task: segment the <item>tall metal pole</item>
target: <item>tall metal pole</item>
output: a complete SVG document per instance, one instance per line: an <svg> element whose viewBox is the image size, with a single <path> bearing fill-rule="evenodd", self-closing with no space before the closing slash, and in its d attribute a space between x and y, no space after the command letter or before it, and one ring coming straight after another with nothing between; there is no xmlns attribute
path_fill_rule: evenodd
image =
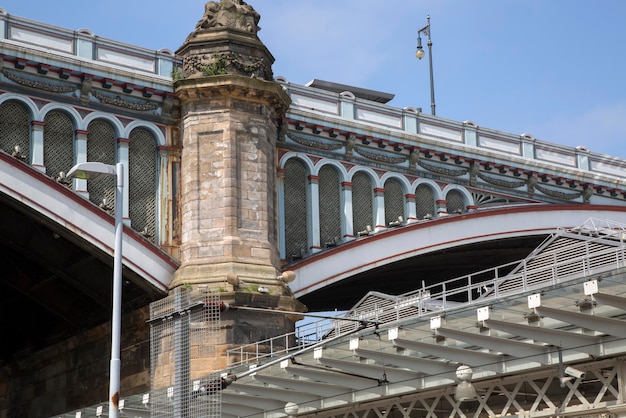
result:
<svg viewBox="0 0 626 418"><path fill-rule="evenodd" d="M432 41L431 37L430 16L427 16L427 25L422 28L418 30L418 40L417 51L416 55L418 59L422 59L424 55L421 42L421 35L422 33L428 36L428 41L427 43L429 51L428 53L429 59L430 86L431 100L431 111L432 115L436 115L436 110L434 88L433 64L432 53Z"/></svg>
<svg viewBox="0 0 626 418"><path fill-rule="evenodd" d="M432 115L436 115L436 110L434 90L433 70L432 47L431 32L430 19L430 15L427 18L427 24L428 32L427 30L428 40L427 44L429 52L429 59L430 81L431 105Z"/></svg>
<svg viewBox="0 0 626 418"><path fill-rule="evenodd" d="M95 181L107 176L115 176L116 180L115 203L115 221L114 254L112 302L111 337L110 381L109 386L109 418L118 418L120 396L119 392L120 388L121 342L122 285L122 259L123 215L124 203L123 199L124 177L124 167L122 163L118 163L114 166L105 164L101 162L83 162L77 164L69 170L66 177Z"/></svg>
<svg viewBox="0 0 626 418"><path fill-rule="evenodd" d="M124 172L122 163L116 163L116 170L115 218L115 231L114 254L112 309L110 374L109 395L109 418L118 418L120 394L120 367L121 361L120 357L121 333L122 269L122 247L123 225L123 200Z"/></svg>

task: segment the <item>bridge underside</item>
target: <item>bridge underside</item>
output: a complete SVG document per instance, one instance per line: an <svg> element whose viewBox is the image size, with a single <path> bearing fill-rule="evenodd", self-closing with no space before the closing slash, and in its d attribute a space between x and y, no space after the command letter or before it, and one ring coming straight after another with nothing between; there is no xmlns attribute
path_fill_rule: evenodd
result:
<svg viewBox="0 0 626 418"><path fill-rule="evenodd" d="M300 297L301 301L312 311L348 310L370 291L377 291L389 294L397 295L411 291L423 285L426 286L507 263L524 258L544 240L547 235L536 235L488 241L451 248L406 259L361 273Z"/></svg>
<svg viewBox="0 0 626 418"><path fill-rule="evenodd" d="M63 339L109 321L111 312L112 258L90 245L67 230L52 222L9 197L0 193L0 261L3 267L3 273L0 279L0 325L3 342L0 346L0 361L6 361L16 355L48 346ZM156 291L129 269L124 269L123 310L130 311L146 305L157 297Z"/></svg>
<svg viewBox="0 0 626 418"><path fill-rule="evenodd" d="M0 259L3 263L4 273L0 281L0 323L5 343L0 346L0 356L4 361L25 350L42 348L62 339L107 322L110 317L112 258L69 231L9 197L0 194L0 212L2 219L0 226ZM407 259L359 274L303 296L301 300L312 311L349 309L369 291L378 291L390 294L401 294L421 286L431 284L523 258L545 238L541 235L488 241L435 252ZM132 311L162 296L131 269L124 269L123 303L125 311Z"/></svg>

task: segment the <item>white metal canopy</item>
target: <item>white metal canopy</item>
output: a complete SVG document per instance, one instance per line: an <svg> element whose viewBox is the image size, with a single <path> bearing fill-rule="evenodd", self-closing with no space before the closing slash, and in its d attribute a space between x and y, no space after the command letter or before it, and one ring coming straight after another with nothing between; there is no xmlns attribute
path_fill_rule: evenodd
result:
<svg viewBox="0 0 626 418"><path fill-rule="evenodd" d="M282 408L265 408L250 401L258 397L297 404L298 416L338 416L346 411L366 410L368 405L380 412L387 406L399 405L402 399L422 396L423 400L412 404L417 409L435 408L426 399L441 396L450 404L451 412L462 407L451 393L460 382L454 372L459 365L469 365L473 370L472 384L479 388L477 402L480 409L494 414L526 408L531 416L543 416L539 409L557 408L557 402L582 404L605 409L619 401L589 402L579 389L580 385L606 385L601 392L605 397L615 392L613 379L594 375L594 381L564 375L567 366L579 366L599 358L610 359L626 353L623 339L626 334L626 251L623 240L623 227L612 224L600 229L591 221L574 230L560 230L551 235L535 252L512 268L508 275L474 283L471 276L452 281L441 291L442 286L420 289L405 295L393 296L370 292L345 317L378 321L378 325L364 325L358 330L353 322L335 320L333 326L316 345L293 353L265 354L229 371L242 377L224 392L222 413L237 416L234 409L244 399L256 412L244 416L279 417L288 415ZM517 400L522 387L509 389L492 385L482 391L480 387L498 377L502 383L505 376L521 382L527 380L537 400L534 411ZM587 290L588 281L600 289L591 295ZM532 373L543 376L540 384L527 376ZM244 369L251 364L255 366L253 376ZM490 398L496 391L501 395L500 400ZM414 416L403 406L404 416ZM442 388L447 395L432 391ZM462 301L462 295L476 295ZM263 367L271 359L273 366ZM555 399L555 391L563 394Z"/></svg>

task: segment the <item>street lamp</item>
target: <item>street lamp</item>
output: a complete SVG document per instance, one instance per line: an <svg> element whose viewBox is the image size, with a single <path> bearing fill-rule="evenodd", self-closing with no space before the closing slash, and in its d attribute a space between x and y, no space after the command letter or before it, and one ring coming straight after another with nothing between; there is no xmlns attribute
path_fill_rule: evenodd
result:
<svg viewBox="0 0 626 418"><path fill-rule="evenodd" d="M427 25L422 28L418 30L418 42L417 47L416 56L420 61L424 56L425 54L422 47L421 34L423 34L429 38L427 43L429 55L430 84L431 104L432 116L436 115L435 106L434 84L433 77L432 47L431 33L430 24L430 16L427 16Z"/></svg>
<svg viewBox="0 0 626 418"><path fill-rule="evenodd" d="M118 163L114 166L98 162L86 162L78 164L71 168L67 175L68 178L74 178L90 180L98 180L108 176L116 176L115 209L115 229L112 308L110 376L109 393L109 418L118 418L120 378L121 305L122 295L122 269L123 197L124 170L122 163Z"/></svg>

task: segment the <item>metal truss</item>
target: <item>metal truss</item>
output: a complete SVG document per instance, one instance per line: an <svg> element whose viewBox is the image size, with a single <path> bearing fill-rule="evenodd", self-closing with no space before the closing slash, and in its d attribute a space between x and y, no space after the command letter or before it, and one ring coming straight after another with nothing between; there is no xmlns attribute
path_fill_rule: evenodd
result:
<svg viewBox="0 0 626 418"><path fill-rule="evenodd" d="M622 403L620 382L623 378L624 363L622 359L612 359L577 365L576 368L585 372L584 378L560 378L558 369L554 368L529 374L521 374L482 381L474 383L479 396L475 401L463 402L455 400L453 385L434 391L405 394L399 397L379 400L372 404L354 404L345 408L308 415L302 414L298 417L357 418L396 418L487 417L514 416L533 418L538 417L609 417L614 416L610 411L614 407Z"/></svg>

